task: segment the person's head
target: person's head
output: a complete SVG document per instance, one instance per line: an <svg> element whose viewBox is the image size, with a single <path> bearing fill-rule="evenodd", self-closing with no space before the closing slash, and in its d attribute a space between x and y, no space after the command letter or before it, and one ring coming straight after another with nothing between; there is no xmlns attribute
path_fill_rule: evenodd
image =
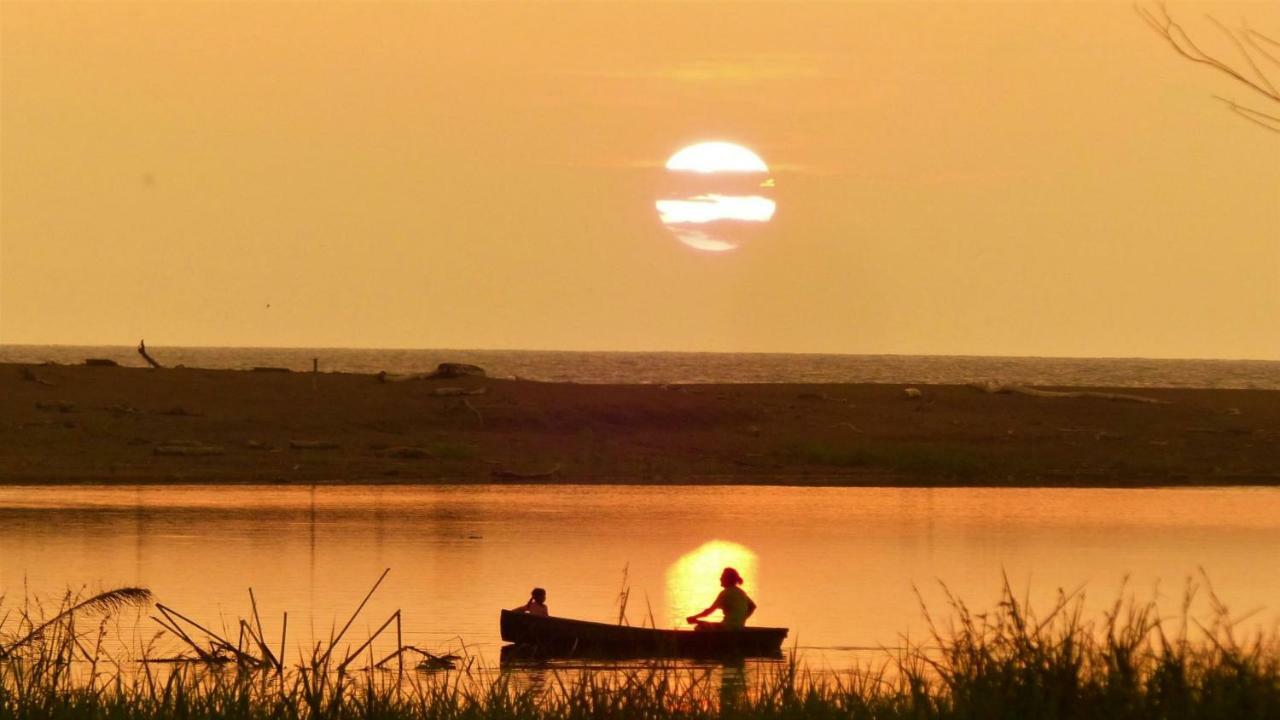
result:
<svg viewBox="0 0 1280 720"><path fill-rule="evenodd" d="M535 587L531 592L531 598L538 603L545 603L546 597L546 591L542 588Z"/></svg>
<svg viewBox="0 0 1280 720"><path fill-rule="evenodd" d="M720 577L720 582L722 586L727 588L733 586L743 585L743 580L737 570L731 567L726 567L723 571Z"/></svg>

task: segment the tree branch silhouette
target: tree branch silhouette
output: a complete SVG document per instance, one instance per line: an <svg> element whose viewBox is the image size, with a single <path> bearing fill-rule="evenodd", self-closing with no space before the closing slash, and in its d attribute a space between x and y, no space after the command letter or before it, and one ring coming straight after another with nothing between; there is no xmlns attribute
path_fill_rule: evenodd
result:
<svg viewBox="0 0 1280 720"><path fill-rule="evenodd" d="M1209 67L1247 87L1264 98L1248 104L1218 95L1213 95L1236 114L1272 132L1280 133L1280 92L1276 89L1280 81L1280 41L1243 24L1237 29L1229 28L1211 16L1207 17L1233 45L1240 56L1239 60L1229 61L1204 50L1179 23L1172 18L1163 4L1158 4L1151 8L1135 4L1135 9L1141 18L1180 55L1187 60Z"/></svg>

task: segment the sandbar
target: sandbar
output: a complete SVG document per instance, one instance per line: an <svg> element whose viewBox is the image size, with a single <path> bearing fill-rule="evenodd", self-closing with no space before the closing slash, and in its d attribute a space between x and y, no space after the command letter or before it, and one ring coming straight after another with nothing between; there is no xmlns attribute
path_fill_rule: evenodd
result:
<svg viewBox="0 0 1280 720"><path fill-rule="evenodd" d="M0 364L0 483L582 483L918 486L1081 486L1280 485L1280 390L1089 389L1141 396L1158 402L1135 402L1097 397L1050 397L988 392L964 385L828 384L602 385L471 377L387 382L362 374Z"/></svg>

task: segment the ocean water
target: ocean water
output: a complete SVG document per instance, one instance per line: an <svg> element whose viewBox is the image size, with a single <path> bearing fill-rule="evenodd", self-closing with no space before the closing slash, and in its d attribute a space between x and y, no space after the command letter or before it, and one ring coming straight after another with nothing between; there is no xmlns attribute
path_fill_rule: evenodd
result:
<svg viewBox="0 0 1280 720"><path fill-rule="evenodd" d="M741 353L524 351L518 350L172 347L155 346L148 349L161 364L220 369L248 369L259 365L309 371L315 358L322 372L407 373L430 370L442 361L478 364L492 376L559 382L598 383L887 383L959 384L991 380L1041 386L1280 389L1280 361L1238 360L1176 360L1129 358L1071 358ZM75 364L89 357L111 358L127 366L146 366L133 347L0 345L0 362Z"/></svg>

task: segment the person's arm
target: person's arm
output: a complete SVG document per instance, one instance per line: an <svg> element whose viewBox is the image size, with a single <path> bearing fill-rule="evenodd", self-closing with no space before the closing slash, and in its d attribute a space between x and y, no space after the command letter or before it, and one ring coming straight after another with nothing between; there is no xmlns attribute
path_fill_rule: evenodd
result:
<svg viewBox="0 0 1280 720"><path fill-rule="evenodd" d="M748 606L745 618L749 618L756 610L757 606L754 601L747 597Z"/></svg>
<svg viewBox="0 0 1280 720"><path fill-rule="evenodd" d="M711 606L697 614L687 617L686 620L689 624L694 624L700 619L709 615L719 608L721 610L723 598L723 590L717 597Z"/></svg>
<svg viewBox="0 0 1280 720"><path fill-rule="evenodd" d="M523 613L529 612L529 606L531 601L527 601L524 605L511 609L510 612Z"/></svg>

